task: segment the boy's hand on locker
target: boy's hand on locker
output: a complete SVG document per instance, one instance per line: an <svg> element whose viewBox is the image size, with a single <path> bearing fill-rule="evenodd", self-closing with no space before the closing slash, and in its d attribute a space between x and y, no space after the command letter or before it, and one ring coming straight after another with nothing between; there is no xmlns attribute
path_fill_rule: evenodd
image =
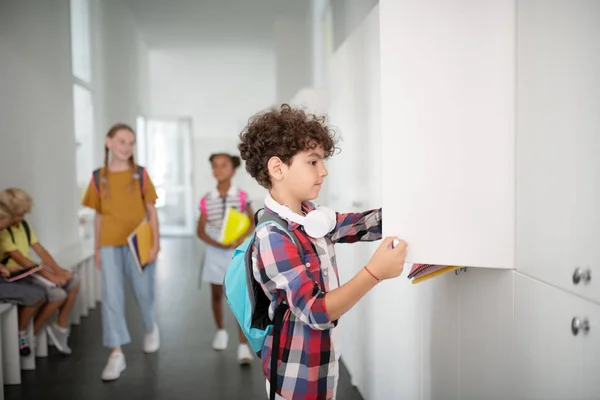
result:
<svg viewBox="0 0 600 400"><path fill-rule="evenodd" d="M407 244L406 242L395 237L386 237L383 241L370 260L368 266L369 270L379 279L382 280L394 278L400 276L402 273L407 252ZM397 244L393 245L396 239Z"/></svg>

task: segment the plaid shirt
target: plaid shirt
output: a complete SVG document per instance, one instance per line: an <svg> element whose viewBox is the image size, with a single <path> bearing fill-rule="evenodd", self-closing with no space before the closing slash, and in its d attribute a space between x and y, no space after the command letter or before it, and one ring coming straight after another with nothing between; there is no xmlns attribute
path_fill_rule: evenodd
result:
<svg viewBox="0 0 600 400"><path fill-rule="evenodd" d="M324 296L329 290L331 278L333 287L340 286L334 251L334 243L353 243L359 241L373 241L381 239L381 209L361 213L337 214L337 226L325 238L315 239L308 236L299 224L288 221L288 231L294 231L303 247L305 255L301 260L297 247L287 234L275 225L266 225L257 230L253 258L253 273L271 302L269 313L272 321L276 306L286 299L290 307L285 313L280 342L277 393L288 400L321 399L332 399L338 371L338 357L332 344L332 329L337 325L337 321L329 321ZM266 377L270 377L270 362L273 337L271 333L266 339L261 353L263 370ZM302 210L307 213L316 207L310 203L305 203ZM331 266L336 276L329 273ZM272 211L265 207L266 213Z"/></svg>

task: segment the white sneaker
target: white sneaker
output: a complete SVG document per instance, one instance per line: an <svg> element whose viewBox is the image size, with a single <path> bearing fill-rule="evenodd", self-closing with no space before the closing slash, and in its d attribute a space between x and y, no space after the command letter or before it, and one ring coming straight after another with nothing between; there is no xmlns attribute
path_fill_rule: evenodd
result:
<svg viewBox="0 0 600 400"><path fill-rule="evenodd" d="M226 349L228 344L228 333L224 330L218 330L213 341L213 342L212 346L214 350L220 351Z"/></svg>
<svg viewBox="0 0 600 400"><path fill-rule="evenodd" d="M64 329L55 324L52 324L46 327L47 337L57 348L60 352L66 355L71 355L72 351L68 345L69 331L68 329Z"/></svg>
<svg viewBox="0 0 600 400"><path fill-rule="evenodd" d="M159 329L156 323L154 326L153 332L145 335L144 340L144 352L149 353L153 353L159 350L160 344Z"/></svg>
<svg viewBox="0 0 600 400"><path fill-rule="evenodd" d="M121 374L126 368L125 358L122 352L113 352L109 357L108 362L102 373L102 380L107 381L117 380Z"/></svg>
<svg viewBox="0 0 600 400"><path fill-rule="evenodd" d="M248 364L252 361L253 357L252 353L248 345L244 343L239 345L238 350L238 360L241 365Z"/></svg>

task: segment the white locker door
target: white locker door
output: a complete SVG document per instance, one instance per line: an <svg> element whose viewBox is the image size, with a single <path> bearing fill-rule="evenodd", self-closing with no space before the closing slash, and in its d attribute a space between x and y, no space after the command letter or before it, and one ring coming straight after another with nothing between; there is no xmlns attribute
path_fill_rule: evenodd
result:
<svg viewBox="0 0 600 400"><path fill-rule="evenodd" d="M517 269L525 274L600 302L600 181L600 119L598 112L600 107L600 47L597 43L600 32L600 2L587 0L520 0L518 4L518 51L517 214ZM586 285L583 280L577 285L573 281L575 268L591 271L592 280Z"/></svg>
<svg viewBox="0 0 600 400"><path fill-rule="evenodd" d="M587 309L587 301L549 285L523 275L515 273L515 296L514 349L512 367L514 392L510 398L536 400L588 400L584 395L583 366L584 344L587 340L582 333L574 335L571 327L573 318L581 318Z"/></svg>

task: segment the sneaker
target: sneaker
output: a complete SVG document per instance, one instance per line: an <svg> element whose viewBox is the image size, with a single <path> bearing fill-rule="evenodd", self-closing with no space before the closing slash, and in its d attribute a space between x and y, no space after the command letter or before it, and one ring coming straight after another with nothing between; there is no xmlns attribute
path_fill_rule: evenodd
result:
<svg viewBox="0 0 600 400"><path fill-rule="evenodd" d="M248 344L243 343L239 345L238 350L238 360L241 365L249 364L252 361L253 357L252 353L249 348Z"/></svg>
<svg viewBox="0 0 600 400"><path fill-rule="evenodd" d="M218 330L213 341L213 342L212 346L214 350L220 351L226 349L228 344L228 333L224 330Z"/></svg>
<svg viewBox="0 0 600 400"><path fill-rule="evenodd" d="M55 324L51 324L45 329L49 337L60 352L66 355L70 355L72 352L68 345L69 330L65 328L62 328Z"/></svg>
<svg viewBox="0 0 600 400"><path fill-rule="evenodd" d="M126 368L125 358L122 352L113 352L109 357L107 364L102 373L102 380L107 381L117 380L121 374Z"/></svg>
<svg viewBox="0 0 600 400"><path fill-rule="evenodd" d="M21 356L25 357L30 355L31 353L31 349L29 344L29 340L27 334L24 332L19 332L19 346L20 356Z"/></svg>
<svg viewBox="0 0 600 400"><path fill-rule="evenodd" d="M146 334L144 338L144 352L149 353L153 353L157 351L160 347L160 343L159 330L157 324L155 324L152 333Z"/></svg>

